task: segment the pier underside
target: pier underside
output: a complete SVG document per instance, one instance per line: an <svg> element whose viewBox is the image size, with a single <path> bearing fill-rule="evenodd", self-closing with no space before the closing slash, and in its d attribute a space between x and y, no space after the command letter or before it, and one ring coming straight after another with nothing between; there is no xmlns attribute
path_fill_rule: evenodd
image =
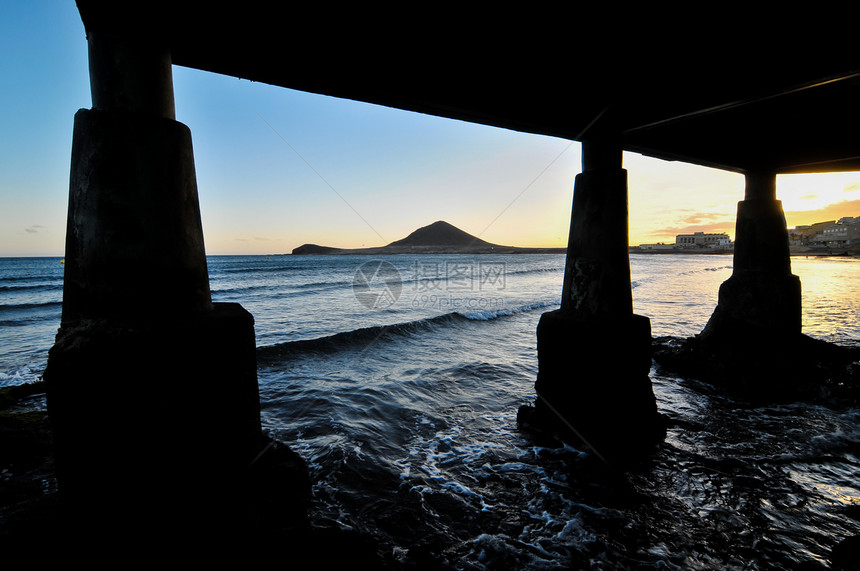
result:
<svg viewBox="0 0 860 571"><path fill-rule="evenodd" d="M664 11L650 6L640 13L578 7L567 12L507 13L423 11L420 16L400 16L382 8L298 8L253 1L216 9L207 3L158 1L116 4L77 0L84 24L169 47L174 64L279 86L527 132L581 141L593 129L595 120L610 107L616 113L617 129L625 150L740 172L764 166L779 173L860 170L860 143L855 136L860 125L856 104L860 81L860 66L850 33L842 40L829 14L827 42L802 41L818 28L817 15L805 12L773 19L771 13L734 15L730 9Z"/></svg>
<svg viewBox="0 0 860 571"><path fill-rule="evenodd" d="M272 8L272 4L252 1L226 7L194 2L105 3L77 0L89 43L93 109L79 112L74 131L62 327L46 370L49 409L55 429L60 489L72 511L68 527L89 511L98 533L111 531L113 524L155 520L166 511L193 519L192 527L239 529L266 517L265 500L246 505L255 479L289 482L277 525L301 525L309 486L300 460L291 465L286 480L255 472L259 463L284 466L294 457L278 454L261 432L252 318L240 307L211 304L189 129L175 120L171 65L184 66L289 88L577 141L583 144L583 171L576 180L561 310L544 315L538 333L538 400L528 421L577 436L610 464L652 446L662 434L650 380L650 321L633 314L627 248L627 176L620 163L623 151L736 171L747 176L748 194L739 207L735 276L725 285L706 337L717 339L799 332L799 282L791 275L782 209L769 189L777 173L860 170L860 62L852 51L816 45L785 46L771 29L746 20L744 30L684 25L655 13L628 27L611 18L583 15L570 20L551 14L508 18L428 15L417 22L382 13ZM189 451L186 439L195 426L217 426L218 443ZM166 369L169 394L141 394L151 377ZM118 480L104 486L92 477L119 465ZM618 363L610 376L603 373L608 352ZM141 281L134 268L150 268L152 282ZM198 407L191 401L210 390L215 392ZM107 437L119 422L128 432ZM185 523L175 520L174 532L181 536ZM187 511L176 510L185 499L192 503ZM159 469L165 461L179 472ZM148 490L135 498L127 490ZM224 503L210 503L217 493Z"/></svg>

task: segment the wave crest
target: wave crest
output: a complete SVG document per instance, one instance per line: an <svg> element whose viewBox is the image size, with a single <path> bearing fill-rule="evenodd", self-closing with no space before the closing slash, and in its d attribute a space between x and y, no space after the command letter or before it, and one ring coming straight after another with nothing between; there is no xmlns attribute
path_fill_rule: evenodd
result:
<svg viewBox="0 0 860 571"><path fill-rule="evenodd" d="M463 326L473 322L489 321L504 317L558 305L558 302L541 301L510 308L455 312L451 312L436 316L402 323L364 327L327 336L311 339L299 340L258 347L258 357L264 361L288 359L311 353L328 354L350 349L362 349L381 339L386 339L431 333L450 327Z"/></svg>

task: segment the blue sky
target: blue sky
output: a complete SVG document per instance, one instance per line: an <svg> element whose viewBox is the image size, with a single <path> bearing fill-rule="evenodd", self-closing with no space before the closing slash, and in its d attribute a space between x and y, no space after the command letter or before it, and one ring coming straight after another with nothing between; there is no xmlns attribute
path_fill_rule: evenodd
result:
<svg viewBox="0 0 860 571"><path fill-rule="evenodd" d="M174 66L177 119L191 128L207 253L213 254L282 253L307 242L344 247L378 246L403 237L419 227L443 219L490 242L522 246L563 246L567 236L574 178L580 170L580 145L564 140L509 131L280 88ZM73 0L48 0L13 3L5 0L0 5L0 101L3 111L0 128L0 255L63 255L73 117L77 109L90 107L85 31ZM733 232L736 203L744 197L741 175L625 153L624 166L628 170L631 244L672 240L676 233L700 230ZM860 173L778 178L778 192L785 205L789 226L834 218L833 214L860 215Z"/></svg>

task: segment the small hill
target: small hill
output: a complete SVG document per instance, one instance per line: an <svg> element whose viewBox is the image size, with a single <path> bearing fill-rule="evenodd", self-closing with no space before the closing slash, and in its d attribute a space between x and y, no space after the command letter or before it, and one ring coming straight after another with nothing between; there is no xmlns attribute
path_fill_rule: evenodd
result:
<svg viewBox="0 0 860 571"><path fill-rule="evenodd" d="M305 244L292 250L292 255L315 255L338 254L361 255L416 254L475 254L544 253L563 253L565 248L522 248L496 245L480 239L444 221L438 221L427 226L419 228L404 238L393 242L385 246L368 248L348 249L335 248L313 244Z"/></svg>
<svg viewBox="0 0 860 571"><path fill-rule="evenodd" d="M427 226L419 228L403 239L390 243L387 247L419 246L470 247L500 247L482 240L444 221L438 221Z"/></svg>
<svg viewBox="0 0 860 571"><path fill-rule="evenodd" d="M341 253L341 249L313 244L304 244L292 250L292 254L303 255L326 254Z"/></svg>

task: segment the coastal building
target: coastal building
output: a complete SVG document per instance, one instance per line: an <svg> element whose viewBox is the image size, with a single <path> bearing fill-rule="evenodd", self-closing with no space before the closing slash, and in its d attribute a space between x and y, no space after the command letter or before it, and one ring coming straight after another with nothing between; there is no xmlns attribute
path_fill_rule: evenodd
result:
<svg viewBox="0 0 860 571"><path fill-rule="evenodd" d="M726 248L731 246L731 241L729 237L726 233L710 233L696 232L692 234L682 234L676 235L675 247L680 248Z"/></svg>
<svg viewBox="0 0 860 571"><path fill-rule="evenodd" d="M860 217L844 217L836 221L829 221L800 226L789 230L789 237L790 245L795 246L837 248L847 248L860 245Z"/></svg>
<svg viewBox="0 0 860 571"><path fill-rule="evenodd" d="M793 229L789 230L789 237L790 245L795 246L810 246L817 242L817 237L822 234L824 229L828 228L837 223L835 220L820 222L809 225L804 225L798 226Z"/></svg>

